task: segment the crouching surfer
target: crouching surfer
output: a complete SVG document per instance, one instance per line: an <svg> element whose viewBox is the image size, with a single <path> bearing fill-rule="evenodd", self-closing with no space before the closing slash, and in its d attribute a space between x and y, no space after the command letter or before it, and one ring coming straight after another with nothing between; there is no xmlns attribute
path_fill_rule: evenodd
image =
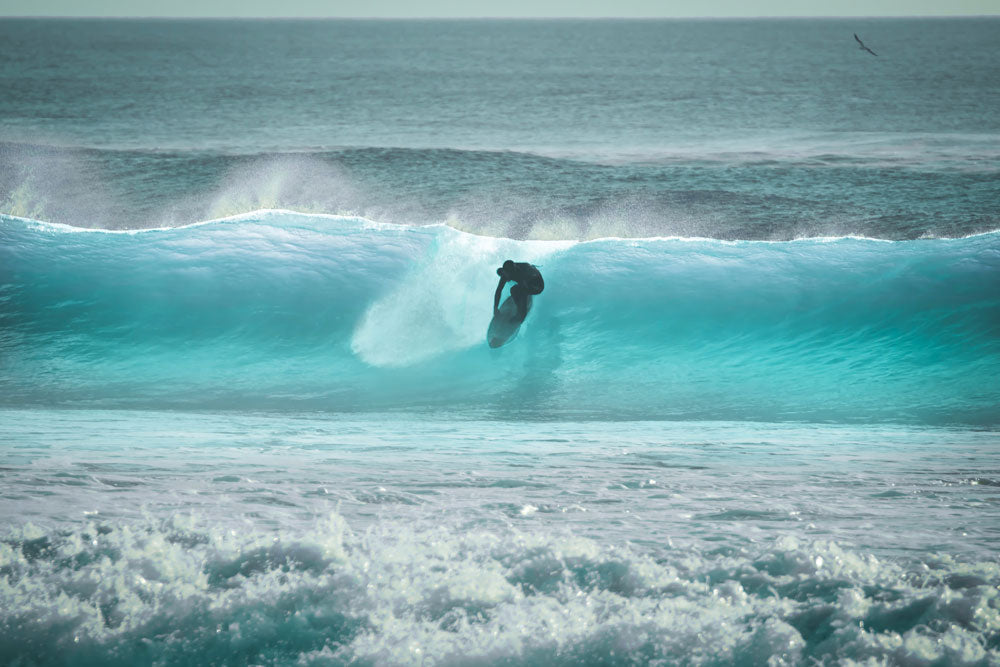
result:
<svg viewBox="0 0 1000 667"><path fill-rule="evenodd" d="M544 282L541 274L537 267L529 263L506 260L501 267L497 269L497 274L500 278L495 294L493 311L496 316L501 295L505 284L509 281L517 283L511 287L510 293L517 307L516 323L523 322L527 314L529 296L540 294L544 288Z"/></svg>

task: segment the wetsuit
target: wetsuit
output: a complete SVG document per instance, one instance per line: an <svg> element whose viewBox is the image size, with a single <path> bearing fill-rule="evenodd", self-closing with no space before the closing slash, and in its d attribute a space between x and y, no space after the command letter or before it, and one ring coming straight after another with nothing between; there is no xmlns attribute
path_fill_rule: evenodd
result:
<svg viewBox="0 0 1000 667"><path fill-rule="evenodd" d="M537 267L529 263L517 262L508 259L501 268L497 268L497 273L500 277L494 300L494 313L496 313L504 286L509 280L517 283L509 290L518 308L517 321L523 321L527 313L527 300L529 295L536 295L542 292L544 288L544 281Z"/></svg>

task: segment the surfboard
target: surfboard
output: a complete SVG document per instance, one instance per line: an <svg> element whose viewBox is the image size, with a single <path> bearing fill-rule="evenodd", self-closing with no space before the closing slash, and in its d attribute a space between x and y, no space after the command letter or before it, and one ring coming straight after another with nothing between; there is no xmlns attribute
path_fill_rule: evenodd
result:
<svg viewBox="0 0 1000 667"><path fill-rule="evenodd" d="M523 322L516 321L517 307L513 297L508 296L503 302L489 325L486 338L490 348L498 348L515 338ZM529 295L527 302L527 312L531 311L532 299Z"/></svg>

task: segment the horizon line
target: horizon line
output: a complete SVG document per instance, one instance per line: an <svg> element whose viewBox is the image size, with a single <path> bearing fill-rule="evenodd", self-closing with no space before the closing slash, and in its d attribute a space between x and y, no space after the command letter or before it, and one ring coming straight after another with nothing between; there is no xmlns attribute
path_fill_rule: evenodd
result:
<svg viewBox="0 0 1000 667"><path fill-rule="evenodd" d="M203 16L181 15L47 15L43 14L29 15L0 15L0 19L31 19L35 20L56 19L109 20L312 20L377 21L530 21L595 21L612 20L629 21L652 20L748 20L771 19L802 20L869 19L939 19L962 18L1000 18L1000 12L993 14L897 14L859 15L721 15L693 16L686 15L664 16L453 16L372 16L262 15L245 15L229 16L217 15Z"/></svg>

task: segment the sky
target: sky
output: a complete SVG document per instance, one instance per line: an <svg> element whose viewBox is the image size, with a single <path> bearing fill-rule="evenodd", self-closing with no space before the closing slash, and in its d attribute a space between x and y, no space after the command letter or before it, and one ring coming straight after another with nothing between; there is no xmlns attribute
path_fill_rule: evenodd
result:
<svg viewBox="0 0 1000 667"><path fill-rule="evenodd" d="M732 17L756 16L917 16L950 15L1000 15L1000 0L759 0L751 4L743 0L420 0L217 0L0 0L0 16L132 16L165 17L314 17L376 18L411 17L429 18L450 17Z"/></svg>

